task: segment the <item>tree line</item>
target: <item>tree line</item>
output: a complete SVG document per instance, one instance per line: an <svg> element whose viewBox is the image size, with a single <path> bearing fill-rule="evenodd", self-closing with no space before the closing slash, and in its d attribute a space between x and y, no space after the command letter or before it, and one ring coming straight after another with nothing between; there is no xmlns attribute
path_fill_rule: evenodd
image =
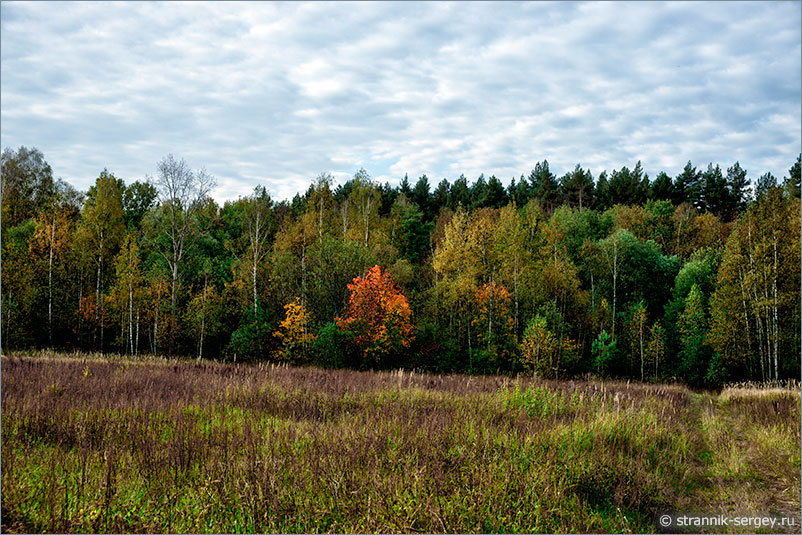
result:
<svg viewBox="0 0 802 535"><path fill-rule="evenodd" d="M648 380L679 378L693 385L713 387L732 380L775 380L800 375L800 157L782 182L767 172L752 184L738 161L724 171L718 164L699 169L689 162L675 178L661 171L652 181L640 164L594 175L580 166L558 178L545 160L506 186L496 176L442 180L434 187L425 174L412 183L406 175L398 186L376 183L363 168L340 186L325 172L314 179L305 193L277 202L259 185L251 195L219 205L210 197L215 178L169 154L157 164L155 176L128 184L105 169L85 193L56 178L40 151L23 147L2 154L2 349L45 347L137 354L150 353L246 361L265 359L353 368L409 367L442 372L529 373L558 378L588 373Z"/></svg>

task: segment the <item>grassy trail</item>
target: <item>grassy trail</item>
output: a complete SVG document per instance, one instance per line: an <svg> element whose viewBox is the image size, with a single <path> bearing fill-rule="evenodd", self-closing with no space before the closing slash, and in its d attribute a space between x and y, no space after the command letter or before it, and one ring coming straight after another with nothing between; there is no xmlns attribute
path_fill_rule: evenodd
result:
<svg viewBox="0 0 802 535"><path fill-rule="evenodd" d="M729 400L733 393L714 399L707 420L720 422L722 433L715 432L716 426L711 424L711 449L723 452L714 457L706 475L710 479L709 487L715 489L718 499L716 504L719 509L731 513L747 505L747 509L794 519L794 525L780 531L795 533L800 531L800 479L799 428L792 429L793 421L776 420L770 417L781 413L782 392L775 391L750 394L764 398L760 406L767 416L758 418L746 411L743 403L734 403ZM794 435L797 441L794 449Z"/></svg>
<svg viewBox="0 0 802 535"><path fill-rule="evenodd" d="M770 516L790 518L794 524L770 529L757 529L757 532L798 533L800 524L800 468L798 419L799 409L799 397L787 404L789 391L778 389L728 389L719 395L712 393L690 393L691 404L688 412L694 455L689 467L688 494L678 501L675 511L711 516L719 514L732 518L738 516ZM744 532L744 528L708 527L690 530L714 533L733 533Z"/></svg>

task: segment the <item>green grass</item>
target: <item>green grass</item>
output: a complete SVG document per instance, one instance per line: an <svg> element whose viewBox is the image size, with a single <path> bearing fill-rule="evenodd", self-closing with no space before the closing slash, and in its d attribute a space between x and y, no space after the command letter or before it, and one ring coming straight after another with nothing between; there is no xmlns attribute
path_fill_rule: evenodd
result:
<svg viewBox="0 0 802 535"><path fill-rule="evenodd" d="M696 394L680 386L583 381L544 382L528 378L433 376L400 372L373 373L265 366L249 367L162 361L134 362L14 355L2 358L2 531L58 532L656 532L656 516L666 511L795 515L798 523L800 496L799 390L742 389Z"/></svg>

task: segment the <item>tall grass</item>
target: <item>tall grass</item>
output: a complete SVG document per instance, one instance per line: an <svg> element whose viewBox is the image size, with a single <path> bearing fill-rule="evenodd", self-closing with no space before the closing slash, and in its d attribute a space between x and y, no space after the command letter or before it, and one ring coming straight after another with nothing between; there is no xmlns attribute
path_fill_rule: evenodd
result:
<svg viewBox="0 0 802 535"><path fill-rule="evenodd" d="M679 386L584 381L558 382L527 378L442 376L402 372L375 373L272 366L239 366L159 360L141 361L10 355L2 360L2 531L63 532L655 532L655 516L662 511L701 505L726 510L722 490L741 488L744 481L762 481L766 486L746 490L752 508L773 507L779 512L799 507L799 391L785 389L775 396L726 389L719 397L694 394ZM733 437L736 428L773 440L765 447ZM797 488L771 503L768 494L793 483Z"/></svg>

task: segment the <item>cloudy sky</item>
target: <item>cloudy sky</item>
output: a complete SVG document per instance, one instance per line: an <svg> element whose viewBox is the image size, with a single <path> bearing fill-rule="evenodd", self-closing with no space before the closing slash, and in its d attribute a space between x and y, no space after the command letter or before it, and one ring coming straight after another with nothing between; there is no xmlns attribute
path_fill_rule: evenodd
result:
<svg viewBox="0 0 802 535"><path fill-rule="evenodd" d="M33 146L42 151L57 175L85 190L104 167L129 182L155 173L157 161L170 152L196 168L204 167L218 179L214 196L220 201L249 194L255 185L263 183L275 198L289 198L322 172L330 172L341 182L362 166L376 179L397 183L406 172L413 180L425 172L431 181L495 174L506 183L545 158L558 175L580 163L597 173L640 161L653 178L660 169L675 177L689 159L702 168L712 161L726 167L738 159L753 179L767 171L783 178L800 151L802 9L799 2L621 3L186 3L1 3L0 143L4 147Z"/></svg>

